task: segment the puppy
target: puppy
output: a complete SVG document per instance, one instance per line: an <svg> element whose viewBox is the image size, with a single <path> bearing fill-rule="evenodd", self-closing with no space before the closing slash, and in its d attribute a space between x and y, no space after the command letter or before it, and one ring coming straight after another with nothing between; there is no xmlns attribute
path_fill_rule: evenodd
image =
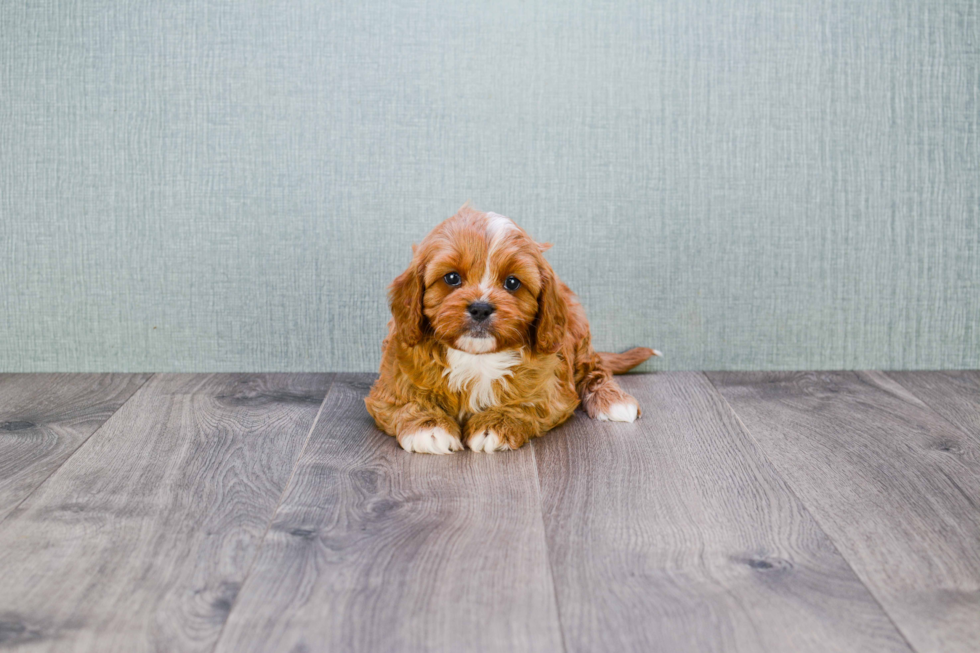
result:
<svg viewBox="0 0 980 653"><path fill-rule="evenodd" d="M571 290L560 281L543 255L549 244L539 244L507 217L466 207L436 227L413 251L411 266L395 279L389 290L392 318L382 349L381 373L364 403L380 429L396 438L402 448L410 452L446 454L464 449L489 453L517 448L568 419L580 402L591 419L632 422L641 414L637 401L619 387L611 375L627 371L659 351L639 347L620 354L594 352L584 310Z"/></svg>

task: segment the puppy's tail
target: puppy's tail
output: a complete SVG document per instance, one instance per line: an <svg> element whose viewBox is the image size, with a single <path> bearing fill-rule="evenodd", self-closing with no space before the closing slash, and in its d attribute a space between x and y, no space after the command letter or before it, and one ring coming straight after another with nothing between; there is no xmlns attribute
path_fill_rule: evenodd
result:
<svg viewBox="0 0 980 653"><path fill-rule="evenodd" d="M645 361L652 356L662 356L661 352L654 349L643 347L637 347L622 353L597 352L603 368L614 374L621 374L626 372Z"/></svg>

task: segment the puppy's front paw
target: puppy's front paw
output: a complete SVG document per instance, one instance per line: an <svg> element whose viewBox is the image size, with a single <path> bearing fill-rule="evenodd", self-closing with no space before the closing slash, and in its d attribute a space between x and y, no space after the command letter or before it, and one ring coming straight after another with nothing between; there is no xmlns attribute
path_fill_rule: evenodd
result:
<svg viewBox="0 0 980 653"><path fill-rule="evenodd" d="M441 427L426 427L412 433L399 435L397 439L401 447L408 452L439 454L449 454L464 449L458 437L449 433Z"/></svg>
<svg viewBox="0 0 980 653"><path fill-rule="evenodd" d="M600 421L615 421L632 423L636 420L639 410L636 400L627 394L628 401L619 401L611 403L599 410L596 415L596 419Z"/></svg>
<svg viewBox="0 0 980 653"><path fill-rule="evenodd" d="M468 448L472 450L487 453L493 453L499 451L504 451L511 448L507 443L503 441L495 431L489 428L479 429L468 437L466 443Z"/></svg>

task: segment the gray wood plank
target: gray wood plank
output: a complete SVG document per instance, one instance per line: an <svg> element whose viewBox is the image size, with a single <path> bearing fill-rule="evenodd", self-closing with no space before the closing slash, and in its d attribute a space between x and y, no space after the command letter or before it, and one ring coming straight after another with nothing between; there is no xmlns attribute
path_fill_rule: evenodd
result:
<svg viewBox="0 0 980 653"><path fill-rule="evenodd" d="M908 645L808 512L757 449L705 377L697 372L623 376L621 383L643 406L643 417L634 424L601 423L579 417L535 443L546 529L567 651L909 651Z"/></svg>
<svg viewBox="0 0 980 653"><path fill-rule="evenodd" d="M1 374L0 379L0 523L26 497L54 471L134 393L151 376L147 374Z"/></svg>
<svg viewBox="0 0 980 653"><path fill-rule="evenodd" d="M338 376L251 573L230 616L216 651L240 653L250 651L561 651L561 641L547 559L532 449L493 455L464 452L448 456L409 454L375 428L362 403L374 376Z"/></svg>
<svg viewBox="0 0 980 653"><path fill-rule="evenodd" d="M887 376L898 382L922 400L943 417L980 441L980 372L976 371L918 371L916 372L886 372Z"/></svg>
<svg viewBox="0 0 980 653"><path fill-rule="evenodd" d="M214 645L328 389L329 375L158 375L148 382L0 526L0 630L4 645L22 651L211 651Z"/></svg>
<svg viewBox="0 0 980 653"><path fill-rule="evenodd" d="M940 417L899 384L879 372L843 373L712 373L708 376L734 409L760 447L806 505L915 648L921 652L975 652L980 641L980 444Z"/></svg>

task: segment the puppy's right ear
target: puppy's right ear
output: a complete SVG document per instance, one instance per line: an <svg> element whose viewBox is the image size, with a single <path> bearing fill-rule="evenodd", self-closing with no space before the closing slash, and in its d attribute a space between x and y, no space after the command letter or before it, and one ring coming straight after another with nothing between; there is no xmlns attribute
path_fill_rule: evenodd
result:
<svg viewBox="0 0 980 653"><path fill-rule="evenodd" d="M536 320L536 337L535 342L537 351L544 354L552 354L559 350L565 337L568 320L568 310L564 299L560 292L558 279L549 265L545 262L542 268L542 287L538 301L538 314Z"/></svg>
<svg viewBox="0 0 980 653"><path fill-rule="evenodd" d="M397 333L401 340L408 346L416 346L422 338L424 314L423 315L424 267L417 254L417 250L413 244L413 260L409 267L395 279L389 288L389 295L391 310L395 323Z"/></svg>

